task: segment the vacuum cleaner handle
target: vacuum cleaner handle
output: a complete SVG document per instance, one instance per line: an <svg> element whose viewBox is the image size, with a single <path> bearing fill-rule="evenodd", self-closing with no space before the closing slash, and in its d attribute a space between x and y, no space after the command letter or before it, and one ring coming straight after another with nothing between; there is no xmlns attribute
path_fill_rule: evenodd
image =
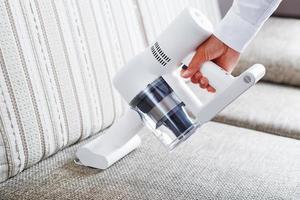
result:
<svg viewBox="0 0 300 200"><path fill-rule="evenodd" d="M199 70L204 76L208 78L210 85L216 89L216 93L213 98L199 109L193 109L196 114L196 118L198 118L198 125L200 126L204 123L208 121L239 96L247 90L263 77L265 73L265 67L260 64L255 64L238 76L234 77L226 71L211 61L207 61L201 66L199 66ZM182 62L183 64L188 66L195 52L193 52L186 57ZM186 95L182 91L181 96Z"/></svg>
<svg viewBox="0 0 300 200"><path fill-rule="evenodd" d="M203 76L204 76L209 79L209 84L216 89L216 93L218 93L222 91L229 86L232 82L234 78L230 73L226 71L222 68L213 62L212 61L208 61L199 66L199 70ZM189 64L196 52L195 51L191 53L181 62L185 65L188 66Z"/></svg>
<svg viewBox="0 0 300 200"><path fill-rule="evenodd" d="M204 63L199 67L199 71L200 71L202 75L208 79L210 85L215 88L217 93L218 93L222 91L230 85L234 79L234 78L230 73L226 71L222 68L218 66L218 65L211 61L208 61Z"/></svg>
<svg viewBox="0 0 300 200"><path fill-rule="evenodd" d="M216 95L213 99L205 104L199 111L197 115L198 121L198 126L200 126L205 123L209 121L216 115L232 102L256 83L265 75L265 71L266 71L264 66L260 64L255 64L238 76L233 79L232 83L221 92L217 94Z"/></svg>

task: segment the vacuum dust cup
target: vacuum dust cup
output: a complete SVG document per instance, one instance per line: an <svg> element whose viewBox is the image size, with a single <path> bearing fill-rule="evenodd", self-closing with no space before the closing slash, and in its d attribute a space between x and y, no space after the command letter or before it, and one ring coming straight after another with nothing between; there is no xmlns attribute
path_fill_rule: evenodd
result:
<svg viewBox="0 0 300 200"><path fill-rule="evenodd" d="M160 77L154 81L146 87L146 89L139 93L130 103L131 107L139 113L143 121L152 131L161 142L167 147L171 150L178 144L192 134L195 127L194 123L187 113L185 109L184 104L176 95L172 89L162 77Z"/></svg>

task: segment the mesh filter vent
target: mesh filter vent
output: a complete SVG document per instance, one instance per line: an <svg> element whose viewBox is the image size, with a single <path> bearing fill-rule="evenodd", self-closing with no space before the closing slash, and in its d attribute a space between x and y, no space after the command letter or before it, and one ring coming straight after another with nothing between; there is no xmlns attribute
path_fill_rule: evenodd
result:
<svg viewBox="0 0 300 200"><path fill-rule="evenodd" d="M165 53L161 48L157 42L152 46L151 47L151 51L154 57L161 65L166 66L166 64L168 64L171 60Z"/></svg>

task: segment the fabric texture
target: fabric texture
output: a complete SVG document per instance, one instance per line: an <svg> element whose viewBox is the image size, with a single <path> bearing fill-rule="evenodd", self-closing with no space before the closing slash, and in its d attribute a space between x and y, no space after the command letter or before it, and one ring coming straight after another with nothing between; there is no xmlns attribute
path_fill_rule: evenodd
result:
<svg viewBox="0 0 300 200"><path fill-rule="evenodd" d="M300 86L300 36L300 19L295 19L279 18L271 17L266 23L253 41L241 56L241 59L239 63L237 68L235 69L234 74L238 74L243 71L250 66L256 63L260 63L264 65L267 69L265 77L262 79L269 81L277 83L285 84L289 85Z"/></svg>
<svg viewBox="0 0 300 200"><path fill-rule="evenodd" d="M300 143L296 140L262 133L257 131L212 122L205 125L184 144L171 153L168 153L155 137L149 132L145 130L142 135L143 145L108 169L103 171L75 165L73 161L75 152L79 145L72 146L43 161L0 185L0 191L1 199L128 199L213 199L300 199L300 173L299 169L300 161Z"/></svg>
<svg viewBox="0 0 300 200"><path fill-rule="evenodd" d="M300 116L298 112L300 109L300 99L300 91L298 88L268 83L259 83L243 94L231 104L222 111L219 115L215 117L216 121L261 131L282 136L298 139L300 139Z"/></svg>
<svg viewBox="0 0 300 200"><path fill-rule="evenodd" d="M50 0L27 0L23 1L11 0L0 0L0 131L0 182L14 175L62 149L104 129L109 126L122 114L123 104L120 97L113 88L111 80L117 69L126 61L145 47L145 41L134 0L118 0L113 2L108 0L99 1L93 0L72 0L68 1ZM126 24L125 28L119 25Z"/></svg>

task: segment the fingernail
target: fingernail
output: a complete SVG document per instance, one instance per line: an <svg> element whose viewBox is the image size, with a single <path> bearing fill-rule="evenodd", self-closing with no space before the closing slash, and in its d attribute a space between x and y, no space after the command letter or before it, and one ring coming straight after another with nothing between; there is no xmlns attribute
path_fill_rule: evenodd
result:
<svg viewBox="0 0 300 200"><path fill-rule="evenodd" d="M202 84L204 84L205 83L203 79L201 79L200 82Z"/></svg>
<svg viewBox="0 0 300 200"><path fill-rule="evenodd" d="M212 87L210 86L207 88L208 92L215 93L217 91Z"/></svg>
<svg viewBox="0 0 300 200"><path fill-rule="evenodd" d="M183 70L182 76L185 77L190 75L190 71L186 70L184 72Z"/></svg>

